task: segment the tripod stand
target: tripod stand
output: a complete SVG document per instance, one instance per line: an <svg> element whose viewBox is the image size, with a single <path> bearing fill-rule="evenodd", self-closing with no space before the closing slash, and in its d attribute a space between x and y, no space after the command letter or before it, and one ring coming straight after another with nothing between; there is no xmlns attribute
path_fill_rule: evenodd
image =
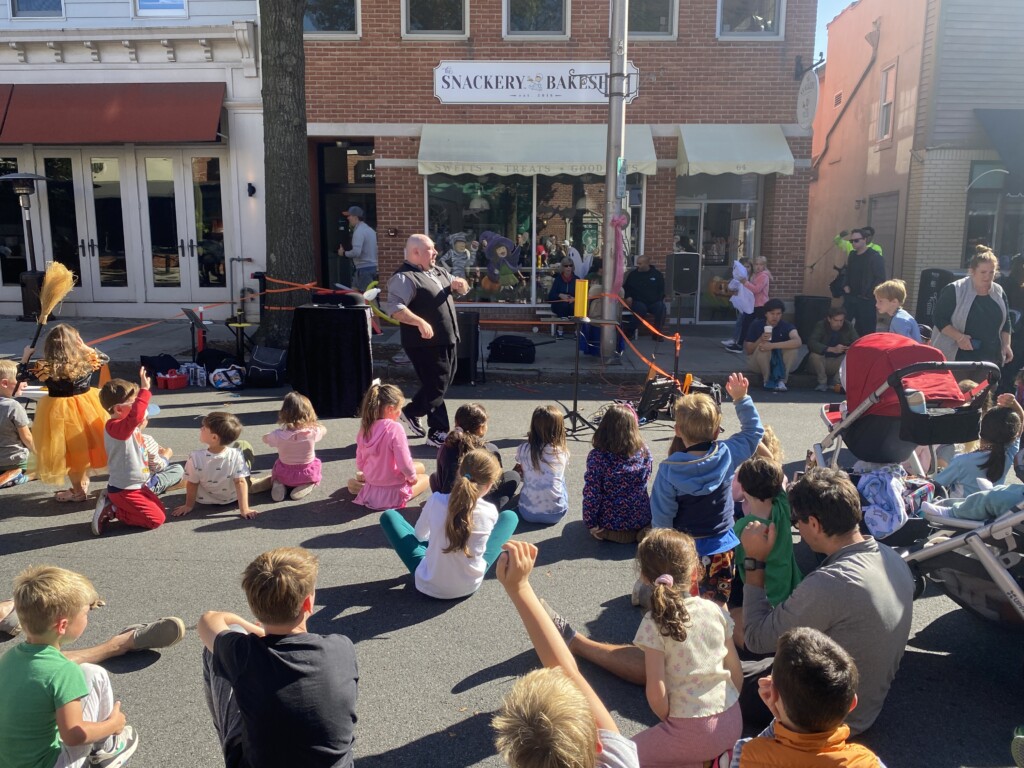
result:
<svg viewBox="0 0 1024 768"><path fill-rule="evenodd" d="M583 328L597 323L586 317L569 317L575 324L575 351L573 397L573 406L571 410L567 409L564 417L568 424L566 431L569 436L577 440L577 433L587 429L596 432L596 426L585 418L578 410L579 396L579 385L580 381L579 368L581 349L581 340Z"/></svg>

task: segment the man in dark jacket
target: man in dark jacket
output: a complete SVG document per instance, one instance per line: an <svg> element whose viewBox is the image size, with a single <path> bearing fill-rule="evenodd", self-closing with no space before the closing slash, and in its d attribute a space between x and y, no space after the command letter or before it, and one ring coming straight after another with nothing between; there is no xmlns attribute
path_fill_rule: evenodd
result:
<svg viewBox="0 0 1024 768"><path fill-rule="evenodd" d="M810 364L817 378L816 391L827 392L829 379L838 375L839 370L848 348L858 337L856 332L848 321L845 307L833 306L828 311L826 317L816 325L807 342Z"/></svg>
<svg viewBox="0 0 1024 768"><path fill-rule="evenodd" d="M451 276L449 272L436 264L437 252L431 239L421 233L408 238L405 249L405 262L388 281L387 309L390 315L401 323L400 330L402 345L420 381L420 388L402 410L401 419L414 437L426 437L428 443L438 447L444 443L450 424L444 398L453 378L456 364L456 346L459 338L453 294L464 295L470 290L465 278ZM423 416L427 417L426 429L421 422Z"/></svg>
<svg viewBox="0 0 1024 768"><path fill-rule="evenodd" d="M862 336L876 331L877 317L874 301L873 289L886 280L884 261L882 255L868 244L867 234L861 229L856 229L850 234L849 241L853 248L848 257L846 295L844 301L850 320L855 326L858 334Z"/></svg>
<svg viewBox="0 0 1024 768"><path fill-rule="evenodd" d="M625 299L635 317L639 318L649 314L653 316L655 330L661 331L666 315L666 296L664 275L656 268L652 266L650 256L640 255L637 259L637 267L627 275L623 284ZM640 322L634 321L637 326Z"/></svg>

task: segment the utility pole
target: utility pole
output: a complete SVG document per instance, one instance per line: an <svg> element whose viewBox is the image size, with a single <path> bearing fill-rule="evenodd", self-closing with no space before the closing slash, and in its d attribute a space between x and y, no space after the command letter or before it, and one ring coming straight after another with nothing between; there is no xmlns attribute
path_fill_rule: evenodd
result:
<svg viewBox="0 0 1024 768"><path fill-rule="evenodd" d="M610 65L608 81L609 110L606 159L605 198L605 212L603 224L603 292L608 294L612 293L617 260L615 229L611 221L622 214L622 198L626 193L626 164L624 148L625 132L625 106L629 83L626 71L627 55L628 0L611 0ZM601 325L601 353L604 360L610 359L616 352L618 334L614 325ZM620 317L620 306L615 299L606 297L602 301L602 320L615 321Z"/></svg>

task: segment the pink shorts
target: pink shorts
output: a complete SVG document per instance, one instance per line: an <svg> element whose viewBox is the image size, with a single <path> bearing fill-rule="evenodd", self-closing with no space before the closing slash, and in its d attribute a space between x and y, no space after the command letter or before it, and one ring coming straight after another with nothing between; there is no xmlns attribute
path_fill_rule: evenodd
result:
<svg viewBox="0 0 1024 768"><path fill-rule="evenodd" d="M716 758L732 748L742 733L742 719L739 703L737 702L723 713L700 718L670 718L632 737L636 744L641 768L700 768L708 761Z"/></svg>
<svg viewBox="0 0 1024 768"><path fill-rule="evenodd" d="M309 484L319 485L322 479L322 465L320 459L316 458L307 465L291 465L283 463L280 459L276 460L272 472L273 480L291 488Z"/></svg>

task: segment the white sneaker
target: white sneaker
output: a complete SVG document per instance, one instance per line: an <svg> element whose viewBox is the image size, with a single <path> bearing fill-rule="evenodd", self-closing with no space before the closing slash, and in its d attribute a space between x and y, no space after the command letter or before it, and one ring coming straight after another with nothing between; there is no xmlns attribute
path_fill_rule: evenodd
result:
<svg viewBox="0 0 1024 768"><path fill-rule="evenodd" d="M275 480L272 484L271 495L272 500L276 502L280 502L284 500L286 492L286 487L281 483Z"/></svg>
<svg viewBox="0 0 1024 768"><path fill-rule="evenodd" d="M126 725L122 732L113 736L114 744L111 750L96 750L90 756L90 764L102 768L120 768L125 765L138 747L138 735L132 726Z"/></svg>
<svg viewBox="0 0 1024 768"><path fill-rule="evenodd" d="M291 500L298 500L304 498L309 495L315 486L313 483L307 483L296 487L292 489L290 496Z"/></svg>
<svg viewBox="0 0 1024 768"><path fill-rule="evenodd" d="M775 391L778 392L784 392L789 391L785 383L781 381L776 384Z"/></svg>
<svg viewBox="0 0 1024 768"><path fill-rule="evenodd" d="M825 392L829 391L828 385L824 383L816 384L815 391L820 392Z"/></svg>

